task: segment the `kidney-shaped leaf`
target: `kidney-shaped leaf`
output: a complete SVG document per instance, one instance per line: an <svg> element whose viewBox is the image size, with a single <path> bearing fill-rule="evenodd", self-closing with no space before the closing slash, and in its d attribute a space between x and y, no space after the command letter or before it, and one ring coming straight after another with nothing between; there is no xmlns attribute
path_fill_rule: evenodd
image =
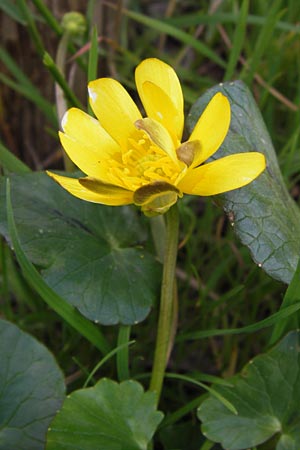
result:
<svg viewBox="0 0 300 450"><path fill-rule="evenodd" d="M278 433L279 439L276 446L276 450L296 450L300 448L300 335L299 330L290 333L276 346L267 353L256 357L246 365L240 374L228 379L232 387L218 385L214 388L235 406L237 411L236 415L228 409L214 397L210 397L202 403L198 410L198 416L202 423L202 431L210 440L221 443L223 447L229 450L239 450L246 449L259 445Z"/></svg>
<svg viewBox="0 0 300 450"><path fill-rule="evenodd" d="M62 409L55 418L52 423L47 436L47 450L70 450L74 449L95 450L145 450L163 416L162 412L156 411L156 395L150 392L144 393L143 388L138 382L130 380L125 381L119 384L109 379L101 379L94 387L76 391L67 397Z"/></svg>
<svg viewBox="0 0 300 450"><path fill-rule="evenodd" d="M230 130L222 146L213 158L217 158L234 153L249 151L258 151L266 154L267 168L259 178L247 186L218 197L235 228L237 234L243 243L248 246L256 263L274 278L289 283L296 269L300 251L300 214L299 210L287 191L278 164L275 152L270 138L259 110L248 88L240 81L218 85L210 90L193 105L188 122L192 130L198 118L212 96L217 92L221 92L229 98L231 105L231 121Z"/></svg>
<svg viewBox="0 0 300 450"><path fill-rule="evenodd" d="M64 379L51 353L42 345L32 337L7 321L0 320L0 353L1 357L0 372L0 450L39 450L44 447L46 433L50 422L63 401L64 397Z"/></svg>
<svg viewBox="0 0 300 450"><path fill-rule="evenodd" d="M32 173L18 176L11 176L11 194L14 217L22 246L29 259L41 269L41 273L47 283L60 295L79 310L87 318L103 324L134 324L144 319L149 312L157 292L160 279L160 267L152 255L142 247L147 235L141 218L134 209L129 207L109 207L85 202L70 195L43 173ZM0 183L0 232L9 240L5 211L5 199L4 178Z"/></svg>

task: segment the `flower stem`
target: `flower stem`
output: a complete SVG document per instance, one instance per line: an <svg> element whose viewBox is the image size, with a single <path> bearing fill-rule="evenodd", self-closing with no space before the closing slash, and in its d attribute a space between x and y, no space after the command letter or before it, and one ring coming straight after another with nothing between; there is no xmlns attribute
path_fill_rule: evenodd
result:
<svg viewBox="0 0 300 450"><path fill-rule="evenodd" d="M164 218L164 215L156 215L158 216L150 217L150 219L151 231L158 260L163 264L164 262L165 249L166 235L166 226Z"/></svg>
<svg viewBox="0 0 300 450"><path fill-rule="evenodd" d="M126 380L130 378L129 369L129 343L131 327L124 325L120 325L119 329L118 340L118 346L124 345L122 346L124 347L117 352L117 366L118 378L120 382ZM124 344L128 344L125 347Z"/></svg>
<svg viewBox="0 0 300 450"><path fill-rule="evenodd" d="M176 318L174 314L174 303L176 296L174 293L176 260L177 258L178 240L179 218L177 206L175 204L166 214L166 237L161 295L159 318L153 367L150 385L150 390L156 392L157 396L157 403L159 402L165 371L168 359L169 349L169 342L174 328L173 323Z"/></svg>

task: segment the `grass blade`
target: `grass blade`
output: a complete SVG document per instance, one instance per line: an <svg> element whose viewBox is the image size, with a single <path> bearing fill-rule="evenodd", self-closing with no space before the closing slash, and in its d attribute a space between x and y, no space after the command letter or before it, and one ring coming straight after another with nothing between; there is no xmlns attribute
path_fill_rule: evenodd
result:
<svg viewBox="0 0 300 450"><path fill-rule="evenodd" d="M240 53L242 49L244 42L246 30L247 23L247 19L249 7L249 0L244 0L242 4L234 35L233 41L233 45L231 50L227 67L224 77L224 81L228 81L233 77L235 69L239 59Z"/></svg>
<svg viewBox="0 0 300 450"><path fill-rule="evenodd" d="M2 62L17 81L17 83L6 76L0 72L0 80L5 84L31 101L42 111L53 126L57 127L57 120L56 115L54 112L53 105L42 96L40 92L30 80L19 67L5 49L0 47L0 59Z"/></svg>
<svg viewBox="0 0 300 450"><path fill-rule="evenodd" d="M38 30L35 23L32 12L29 8L27 2L24 0L17 0L17 4L24 17L26 21L29 33L39 55L41 56L43 55L45 50L42 39Z"/></svg>
<svg viewBox="0 0 300 450"><path fill-rule="evenodd" d="M24 16L16 4L10 0L2 0L0 3L0 9L10 17L17 22L23 25L26 25L26 20Z"/></svg>
<svg viewBox="0 0 300 450"><path fill-rule="evenodd" d="M252 83L254 76L257 71L258 67L262 60L263 56L267 50L269 46L274 33L275 26L281 16L283 15L284 11L277 12L281 5L282 0L278 0L272 3L269 13L256 41L256 43L251 56L241 75L241 79L242 79L249 85Z"/></svg>
<svg viewBox="0 0 300 450"><path fill-rule="evenodd" d="M5 170L19 174L27 173L31 171L29 167L24 163L20 160L4 146L2 142L0 140L0 166L4 168Z"/></svg>
<svg viewBox="0 0 300 450"><path fill-rule="evenodd" d="M280 311L299 302L300 294L300 258L298 264L296 271L292 280L286 291L280 310ZM289 316L283 320L277 321L274 328L269 344L272 345L276 343L284 334L288 326L292 321L292 328L294 329L299 327L299 313L297 316L296 314L293 316Z"/></svg>
<svg viewBox="0 0 300 450"><path fill-rule="evenodd" d="M118 355L120 351L122 351L127 348L128 350L128 347L136 342L137 341L133 340L125 343L121 345L119 345L111 351L104 356L100 362L96 365L88 376L83 386L83 388L87 387L87 386L90 382L97 371L110 359L116 354Z"/></svg>
<svg viewBox="0 0 300 450"><path fill-rule="evenodd" d="M21 85L32 88L35 88L32 83L16 63L15 61L6 50L2 47L0 47L0 59L2 62L16 79Z"/></svg>
<svg viewBox="0 0 300 450"><path fill-rule="evenodd" d="M227 24L237 24L239 19L239 15L235 13L221 13L215 13L211 15L203 13L184 14L179 17L173 17L165 19L165 22L175 27L192 26L196 26L202 24L206 25ZM300 28L299 24L292 24L286 21L278 21L275 25L275 29L277 30L295 33L300 34ZM268 20L267 16L262 15L262 16L259 15L249 14L247 18L247 25L252 25L261 27L265 25L266 21Z"/></svg>
<svg viewBox="0 0 300 450"><path fill-rule="evenodd" d="M201 339L214 336L233 335L233 334L252 333L258 331L273 325L277 323L283 319L288 317L296 312L300 310L300 293L299 293L297 302L295 302L291 305L283 308L279 311L275 313L267 318L253 324L243 327L239 328L225 329L221 330L215 329L199 331L192 332L179 335L176 340L179 342L189 340L194 340Z"/></svg>
<svg viewBox="0 0 300 450"><path fill-rule="evenodd" d="M50 55L46 52L45 51L43 58L43 62L45 66L46 66L53 77L55 81L56 81L63 91L66 97L71 104L71 105L76 107L80 109L84 109L82 105L75 95L73 91L69 86L66 80L56 64L55 63Z"/></svg>
<svg viewBox="0 0 300 450"><path fill-rule="evenodd" d="M47 24L57 33L57 35L61 36L63 32L61 26L51 12L47 7L44 1L38 0L32 0L32 2L35 6L44 19Z"/></svg>
<svg viewBox="0 0 300 450"><path fill-rule="evenodd" d="M219 56L206 45L189 34L167 23L147 16L133 11L123 10L124 15L139 23L140 23L162 33L173 37L193 48L198 52L204 56L215 62L218 66L225 68L227 64Z"/></svg>
<svg viewBox="0 0 300 450"><path fill-rule="evenodd" d="M91 37L91 44L89 52L88 69L88 82L96 79L97 77L98 63L98 37L97 28L93 26Z"/></svg>
<svg viewBox="0 0 300 450"><path fill-rule="evenodd" d="M214 389L210 387L209 387L203 383L185 375L183 375L175 373L166 373L165 376L166 378L177 379L191 383L201 387L207 391L213 396L219 400L224 406L234 414L237 414L237 411L233 404L230 402L222 395Z"/></svg>

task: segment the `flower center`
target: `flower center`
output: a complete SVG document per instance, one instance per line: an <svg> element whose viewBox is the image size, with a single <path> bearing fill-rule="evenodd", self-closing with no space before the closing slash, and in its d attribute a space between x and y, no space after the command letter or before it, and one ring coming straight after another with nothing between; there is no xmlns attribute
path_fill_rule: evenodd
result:
<svg viewBox="0 0 300 450"><path fill-rule="evenodd" d="M136 130L128 140L127 148L122 152L115 153L111 158L105 161L105 168L108 172L110 176L112 184L116 184L131 190L135 190L147 184L159 181L164 181L174 185L182 169L179 164L176 164L165 152L152 142L148 135L142 130Z"/></svg>

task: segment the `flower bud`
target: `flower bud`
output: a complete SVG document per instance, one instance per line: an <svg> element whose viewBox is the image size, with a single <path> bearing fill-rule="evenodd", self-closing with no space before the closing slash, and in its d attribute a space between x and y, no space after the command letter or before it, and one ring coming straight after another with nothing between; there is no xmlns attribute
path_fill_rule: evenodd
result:
<svg viewBox="0 0 300 450"><path fill-rule="evenodd" d="M83 35L86 30L86 19L81 13L72 11L74 12L69 12L64 15L62 19L61 26L62 24L63 31L73 36L79 36Z"/></svg>

